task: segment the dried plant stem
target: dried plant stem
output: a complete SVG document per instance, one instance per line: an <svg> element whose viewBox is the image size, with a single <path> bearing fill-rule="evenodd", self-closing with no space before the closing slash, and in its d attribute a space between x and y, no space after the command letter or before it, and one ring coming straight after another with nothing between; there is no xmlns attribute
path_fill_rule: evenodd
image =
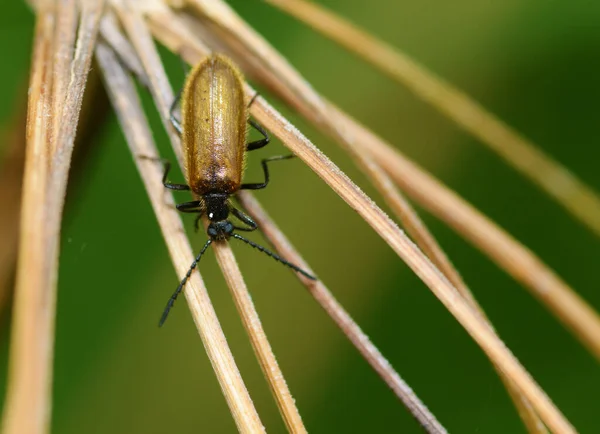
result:
<svg viewBox="0 0 600 434"><path fill-rule="evenodd" d="M314 3L301 0L263 0L290 14L370 63L392 78L405 85L419 97L428 102L466 131L479 139L514 167L539 186L569 212L592 230L596 235L600 235L600 198L597 193L566 168L545 154L537 147L461 91L417 63L404 53L369 34L355 25Z"/></svg>
<svg viewBox="0 0 600 434"><path fill-rule="evenodd" d="M120 30L116 18L110 9L104 16L101 22L100 33L109 46L117 53L120 61L124 63L127 67L134 75L147 89L151 87L136 53L133 48ZM113 7L118 8L119 5L113 1Z"/></svg>
<svg viewBox="0 0 600 434"><path fill-rule="evenodd" d="M308 291L328 314L371 366L402 402L415 418L428 433L447 433L446 429L442 426L409 386L399 375L351 317L338 302L321 280L311 282L299 275L298 276L305 285ZM273 245L278 253L307 271L312 272L310 267L302 258L252 195L247 192L239 192L238 198L243 207L254 219L266 237Z"/></svg>
<svg viewBox="0 0 600 434"><path fill-rule="evenodd" d="M61 10L57 17L57 22L54 30L55 34L56 48L54 55L53 62L54 75L53 90L54 95L65 95L69 84L69 75L64 72L70 70L77 31L77 0L63 0ZM61 116L65 101L60 98L55 98L53 102L54 105L53 110L55 114L53 129L56 131L60 130Z"/></svg>
<svg viewBox="0 0 600 434"><path fill-rule="evenodd" d="M45 202L48 153L48 138L50 126L49 92L51 88L50 71L53 38L52 34L56 10L47 2L39 6L34 42L28 106L27 143L19 244L19 256L14 307L7 395L2 428L4 434L35 433L44 433L48 431L51 403L50 395L53 336L46 331L53 328L54 296L48 300L44 291L47 286L43 282L45 264L43 238L44 234L43 215L38 205Z"/></svg>
<svg viewBox="0 0 600 434"><path fill-rule="evenodd" d="M50 417L55 307L60 226L69 167L78 117L103 2L91 1L86 3L79 18L79 33L77 37L77 51L72 53L78 15L72 2L55 3L41 0L37 5L39 14L36 32L28 113L27 148L19 254L11 347L9 383L3 426L4 433L42 433L48 431ZM70 67L53 71L53 61Z"/></svg>
<svg viewBox="0 0 600 434"><path fill-rule="evenodd" d="M409 266L440 300L455 317L492 360L514 383L525 397L529 400L544 422L551 429L563 433L575 433L574 429L571 425L510 351L481 318L479 314L472 309L456 290L427 258L380 209L304 136L260 97L255 100L251 112L264 126L272 132L328 184L351 207L358 212Z"/></svg>
<svg viewBox="0 0 600 434"><path fill-rule="evenodd" d="M152 161L135 158L140 155L157 157L158 153L152 139L152 135L144 115L133 83L115 56L114 52L103 44L98 44L97 56L103 71L109 93L149 196L178 275L182 277L186 274L193 255L180 218L175 209L171 195L166 195L161 182L161 172L160 165ZM198 272L194 272L185 287L184 292L196 326L239 431L245 433L259 433L265 431L238 370L205 287Z"/></svg>
<svg viewBox="0 0 600 434"><path fill-rule="evenodd" d="M219 243L213 243L213 247L243 322L264 374L268 381L283 418L289 431L295 433L305 433L306 430L264 331L232 252L227 244ZM150 84L152 92L164 123L180 161L181 161L181 150L180 141L169 121L169 108L173 100L173 94L150 34L142 18L132 9L118 9L119 15L139 56Z"/></svg>

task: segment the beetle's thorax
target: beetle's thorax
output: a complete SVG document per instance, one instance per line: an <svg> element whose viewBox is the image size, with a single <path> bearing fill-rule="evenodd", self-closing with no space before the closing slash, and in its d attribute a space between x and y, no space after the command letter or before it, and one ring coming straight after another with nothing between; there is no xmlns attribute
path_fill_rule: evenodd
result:
<svg viewBox="0 0 600 434"><path fill-rule="evenodd" d="M232 223L228 220L229 212L228 195L221 193L209 193L203 197L206 208L206 214L210 222L210 223L207 229L207 233L211 239L218 240L228 239L234 229Z"/></svg>

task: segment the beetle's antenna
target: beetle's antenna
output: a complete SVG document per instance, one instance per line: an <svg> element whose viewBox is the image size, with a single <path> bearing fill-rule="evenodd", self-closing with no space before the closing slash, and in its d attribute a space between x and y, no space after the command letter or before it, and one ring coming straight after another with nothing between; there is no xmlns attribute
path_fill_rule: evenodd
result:
<svg viewBox="0 0 600 434"><path fill-rule="evenodd" d="M312 280L316 280L318 279L295 265L291 263L274 253L262 246L257 244L252 241L247 239L236 233L232 233L231 236L244 242L262 252L266 254L285 265L300 273L306 277Z"/></svg>
<svg viewBox="0 0 600 434"><path fill-rule="evenodd" d="M212 239L208 239L203 247L200 252L194 260L186 274L181 281L178 287L169 300L159 322L159 327L162 327L175 301L182 290L185 284L190 277L193 271L197 265L201 258L212 242Z"/></svg>

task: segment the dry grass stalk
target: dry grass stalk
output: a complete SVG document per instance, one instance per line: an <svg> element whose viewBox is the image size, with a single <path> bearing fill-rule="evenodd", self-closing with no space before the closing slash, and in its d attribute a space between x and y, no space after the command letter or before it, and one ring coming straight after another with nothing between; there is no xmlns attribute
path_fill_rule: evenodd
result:
<svg viewBox="0 0 600 434"><path fill-rule="evenodd" d="M53 321L52 315L53 307L39 302L46 287L43 281L44 255L43 244L43 215L38 209L40 203L45 203L49 130L51 81L48 67L51 63L53 39L52 33L56 10L49 3L40 5L36 26L29 93L26 140L27 144L19 242L19 254L13 322L11 333L11 347L6 404L3 416L3 432L9 434L21 432L30 433L43 433L48 431L50 407L51 357L48 353L52 349L53 339L45 332L38 335L39 330L47 330L49 322Z"/></svg>
<svg viewBox="0 0 600 434"><path fill-rule="evenodd" d="M77 31L77 21L78 9L77 0L64 0L60 12L57 17L57 22L54 30L55 34L54 38L57 48L55 51L53 61L53 75L54 79L53 86L53 91L55 95L62 95L66 94L70 79L69 74L65 74L65 71L69 71L73 58L73 53ZM53 102L53 110L55 114L53 129L57 132L60 128L61 116L65 102L59 98L55 98Z"/></svg>
<svg viewBox="0 0 600 434"><path fill-rule="evenodd" d="M318 302L330 305L324 308L329 312L333 312L332 317L337 323L342 325L345 333L349 335L351 340L392 389L426 430L433 433L441 433L446 431L424 405L381 355L368 339L353 322L332 297L327 297L319 288L325 288L322 284L311 282L299 276L311 293L315 291L322 296L318 297ZM181 53L190 63L194 63L209 52L208 48L187 31L173 14L166 9L158 11L154 9L151 14L153 26L162 36L162 41L174 51ZM148 64L147 71L157 71L161 68L158 63ZM172 96L171 89L165 92L154 92L152 93ZM180 150L177 146L175 150L178 156L182 155ZM253 89L248 89L249 95L254 93ZM163 78L157 82L166 82ZM166 106L161 111L166 113ZM180 44L184 41L187 46Z"/></svg>
<svg viewBox="0 0 600 434"><path fill-rule="evenodd" d="M97 56L104 74L109 92L137 166L149 196L178 275L182 277L187 271L193 254L180 218L174 207L172 196L166 193L162 185L160 165L155 162L134 157L141 156L159 156L152 139L152 135L142 110L134 85L129 76L122 68L113 51L100 43L97 48ZM199 273L194 271L184 289L184 293L200 336L239 431L245 433L265 432L262 424L238 370Z"/></svg>
<svg viewBox="0 0 600 434"><path fill-rule="evenodd" d="M354 321L348 313L338 302L322 281L311 282L298 275L310 293L338 326L365 359L390 388L427 432L432 433L447 433L446 429L439 423L435 417L421 401L410 387L398 374L368 337ZM280 229L276 226L256 199L247 192L239 192L238 198L243 206L258 224L265 236L275 248L278 253L309 272L313 271L291 244Z"/></svg>
<svg viewBox="0 0 600 434"><path fill-rule="evenodd" d="M227 243L215 242L213 246L214 251L232 294L239 313L261 367L273 393L283 418L289 431L295 433L305 433L306 431L299 413L271 347L267 339L259 318L232 251ZM133 8L117 8L119 15L145 69L145 73L149 80L152 92L173 145L178 155L182 155L180 141L170 123L169 118L169 108L173 100L173 93L150 34L143 20Z"/></svg>
<svg viewBox="0 0 600 434"><path fill-rule="evenodd" d="M596 234L600 236L600 198L596 192L565 167L548 156L533 143L522 136L464 93L437 76L396 48L374 37L357 26L314 3L301 0L264 0L288 13L373 65L392 78L406 86L419 97L436 108L463 129L477 138L540 187L549 195Z"/></svg>
<svg viewBox="0 0 600 434"><path fill-rule="evenodd" d="M27 129L27 148L22 205L19 255L11 345L9 382L3 426L4 433L42 433L48 431L50 418L56 288L60 226L75 131L103 3L102 1L91 1L86 3L80 16L74 10L75 4L67 2L58 4L41 0L37 5L39 13L35 39L29 97ZM57 71L50 66L57 61L69 67ZM73 51L76 27L79 26L76 52ZM57 26L64 26L61 31Z"/></svg>
<svg viewBox="0 0 600 434"><path fill-rule="evenodd" d="M133 48L120 30L119 25L112 10L108 10L105 14L101 22L100 32L103 38L113 50L117 53L120 60L145 87L150 89L150 85L146 76L143 68Z"/></svg>

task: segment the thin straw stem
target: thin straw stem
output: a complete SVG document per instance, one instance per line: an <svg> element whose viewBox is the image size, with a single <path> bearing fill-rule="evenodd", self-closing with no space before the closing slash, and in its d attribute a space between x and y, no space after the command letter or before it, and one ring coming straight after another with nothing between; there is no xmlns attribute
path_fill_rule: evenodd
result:
<svg viewBox="0 0 600 434"><path fill-rule="evenodd" d="M44 257L44 217L38 206L46 201L46 174L48 167L50 115L50 68L53 44L53 28L57 10L47 1L39 6L35 34L29 92L27 131L27 144L19 242L19 253L12 325L7 394L3 417L2 429L4 434L35 433L48 433L51 407L51 382L53 334L54 295L50 296L49 304L45 292L47 285L44 281L44 270L46 261Z"/></svg>
<svg viewBox="0 0 600 434"><path fill-rule="evenodd" d="M55 313L59 241L63 207L76 127L103 6L103 0L90 0L84 4L80 14L76 14L74 2L38 2L38 24L36 33L30 90L27 133L27 149L17 278L11 346L9 382L3 427L4 433L43 433L48 431L50 419ZM52 69L53 62L58 62L67 68Z"/></svg>

